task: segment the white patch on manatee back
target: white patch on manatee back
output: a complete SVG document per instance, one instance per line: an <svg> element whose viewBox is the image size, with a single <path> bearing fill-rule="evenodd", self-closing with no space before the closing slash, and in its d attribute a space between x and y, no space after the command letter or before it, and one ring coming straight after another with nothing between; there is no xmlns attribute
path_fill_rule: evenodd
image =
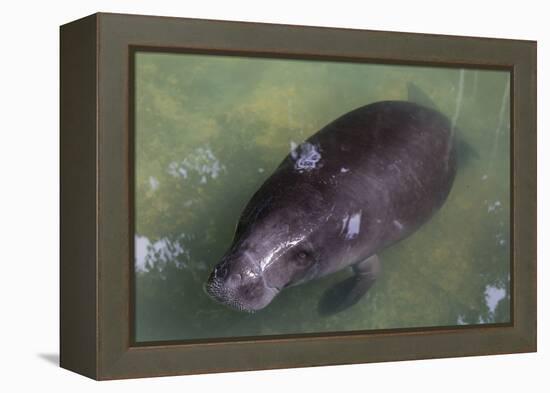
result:
<svg viewBox="0 0 550 393"><path fill-rule="evenodd" d="M292 150L291 155L295 162L295 168L299 171L308 171L316 168L318 163L321 159L321 155L316 146L308 142L305 142L300 145Z"/></svg>
<svg viewBox="0 0 550 393"><path fill-rule="evenodd" d="M350 216L346 215L343 219L343 227L342 232L344 235L346 240L350 240L356 238L360 231L361 219L362 211L360 210L359 212L355 213Z"/></svg>

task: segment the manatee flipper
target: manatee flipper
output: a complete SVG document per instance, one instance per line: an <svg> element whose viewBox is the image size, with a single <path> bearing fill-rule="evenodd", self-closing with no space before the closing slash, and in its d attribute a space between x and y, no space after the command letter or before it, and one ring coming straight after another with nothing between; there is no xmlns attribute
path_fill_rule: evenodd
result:
<svg viewBox="0 0 550 393"><path fill-rule="evenodd" d="M318 310L321 315L328 315L337 313L346 309L357 303L369 290L376 280L381 270L380 260L377 255L374 255L352 266L354 275L338 283L326 291L323 295L319 303Z"/></svg>

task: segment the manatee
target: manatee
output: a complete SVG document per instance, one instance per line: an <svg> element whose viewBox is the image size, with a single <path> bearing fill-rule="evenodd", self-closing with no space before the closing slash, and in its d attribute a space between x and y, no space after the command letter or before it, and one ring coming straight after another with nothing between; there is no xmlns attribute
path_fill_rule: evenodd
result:
<svg viewBox="0 0 550 393"><path fill-rule="evenodd" d="M444 203L452 187L456 171L456 158L453 127L445 116L435 109L408 101L380 101L355 109L331 122L292 150L251 198L238 220L232 244L211 273L205 286L206 292L216 301L237 310L252 312L265 308L285 288L307 282L352 267L353 275L326 291L319 301L319 311L323 314L339 312L353 305L367 293L381 272L379 252L412 234L432 217Z"/></svg>

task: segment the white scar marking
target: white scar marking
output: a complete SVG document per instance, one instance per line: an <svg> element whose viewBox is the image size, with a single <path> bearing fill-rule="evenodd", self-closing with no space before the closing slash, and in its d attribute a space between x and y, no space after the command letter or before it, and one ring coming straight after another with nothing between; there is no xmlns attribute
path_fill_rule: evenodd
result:
<svg viewBox="0 0 550 393"><path fill-rule="evenodd" d="M399 230L402 230L403 228L403 224L398 221L399 220L394 220L393 223Z"/></svg>
<svg viewBox="0 0 550 393"><path fill-rule="evenodd" d="M342 167L340 171L341 173L345 173L349 172L349 168Z"/></svg>
<svg viewBox="0 0 550 393"><path fill-rule="evenodd" d="M349 240L353 239L358 236L360 230L361 218L362 210L350 216L345 216L343 219L343 226L342 233L345 233L345 239Z"/></svg>
<svg viewBox="0 0 550 393"><path fill-rule="evenodd" d="M292 157L295 161L295 169L299 171L309 171L316 168L318 163L321 159L321 155L316 146L308 142L304 142L299 146L295 148L291 154Z"/></svg>

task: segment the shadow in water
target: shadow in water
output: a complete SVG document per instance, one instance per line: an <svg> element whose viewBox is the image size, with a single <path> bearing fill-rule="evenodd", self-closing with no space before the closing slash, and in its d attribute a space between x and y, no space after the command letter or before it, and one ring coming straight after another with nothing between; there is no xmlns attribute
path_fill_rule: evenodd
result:
<svg viewBox="0 0 550 393"><path fill-rule="evenodd" d="M38 357L56 366L59 366L59 354L55 353L45 353L47 354L40 353L42 354L38 354Z"/></svg>

